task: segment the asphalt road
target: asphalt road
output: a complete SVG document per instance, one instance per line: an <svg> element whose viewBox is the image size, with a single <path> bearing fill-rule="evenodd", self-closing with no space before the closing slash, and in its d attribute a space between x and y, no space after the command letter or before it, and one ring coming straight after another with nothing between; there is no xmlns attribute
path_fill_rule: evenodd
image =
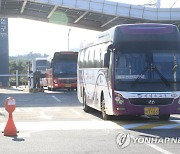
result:
<svg viewBox="0 0 180 154"><path fill-rule="evenodd" d="M13 118L17 129L19 132L17 137L5 137L2 132L0 135L0 153L5 154L10 154L15 153L19 154L23 153L35 154L33 153L44 154L79 153L96 153L100 154L103 153L107 154L112 153L112 154L123 153L144 153L149 154L151 153L178 154L180 150L180 115L173 115L169 121L160 121L155 117L142 117L138 118L134 117L120 117L122 118L112 117L112 121L102 121L100 113L94 110L89 113L84 113L82 109L82 105L79 103L75 92L60 91L56 92L50 92L46 91L43 93L27 93L17 89L0 89L0 130L3 131L8 119L8 114L4 108L4 102L7 97L14 97L16 101L16 109L13 114Z"/></svg>

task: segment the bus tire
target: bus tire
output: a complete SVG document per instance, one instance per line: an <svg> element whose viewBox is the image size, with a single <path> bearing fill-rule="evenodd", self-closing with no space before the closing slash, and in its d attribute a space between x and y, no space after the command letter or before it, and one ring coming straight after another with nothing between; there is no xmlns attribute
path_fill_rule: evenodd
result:
<svg viewBox="0 0 180 154"><path fill-rule="evenodd" d="M170 116L170 114L166 114L168 115L159 115L159 119L162 120L166 121L169 120Z"/></svg>
<svg viewBox="0 0 180 154"><path fill-rule="evenodd" d="M107 114L106 113L105 106L105 102L104 97L101 102L101 106L102 118L104 120L110 120L110 116Z"/></svg>
<svg viewBox="0 0 180 154"><path fill-rule="evenodd" d="M83 96L83 108L84 112L89 112L90 111L90 107L87 105L86 100L86 93L84 91Z"/></svg>
<svg viewBox="0 0 180 154"><path fill-rule="evenodd" d="M51 91L51 89L52 88L48 87L48 91Z"/></svg>

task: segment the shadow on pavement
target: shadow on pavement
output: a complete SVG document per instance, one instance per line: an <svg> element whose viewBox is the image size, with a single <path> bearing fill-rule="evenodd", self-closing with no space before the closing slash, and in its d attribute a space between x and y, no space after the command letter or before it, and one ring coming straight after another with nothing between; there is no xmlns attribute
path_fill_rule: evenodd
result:
<svg viewBox="0 0 180 154"><path fill-rule="evenodd" d="M13 139L12 140L17 142L21 142L26 140L24 138L20 138L17 136L12 137Z"/></svg>
<svg viewBox="0 0 180 154"><path fill-rule="evenodd" d="M10 92L8 87L8 93L4 92L3 93L1 88L0 93L0 107L4 107L4 103L7 97L14 97L16 102L16 106L19 107L73 107L82 106L82 105L78 100L77 96L76 91L56 91L54 92L50 91L50 92L48 91L36 93L29 93L21 92L17 93L13 91L12 93Z"/></svg>

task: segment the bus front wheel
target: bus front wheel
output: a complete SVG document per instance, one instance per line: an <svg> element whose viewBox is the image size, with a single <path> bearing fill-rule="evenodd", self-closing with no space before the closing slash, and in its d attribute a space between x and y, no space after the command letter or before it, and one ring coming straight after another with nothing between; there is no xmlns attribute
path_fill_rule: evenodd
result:
<svg viewBox="0 0 180 154"><path fill-rule="evenodd" d="M48 87L48 91L51 91L51 89L52 88Z"/></svg>
<svg viewBox="0 0 180 154"><path fill-rule="evenodd" d="M104 98L101 103L101 107L102 117L103 120L109 120L110 118L110 116L106 114L105 105L105 103Z"/></svg>
<svg viewBox="0 0 180 154"><path fill-rule="evenodd" d="M83 96L83 108L84 112L89 112L90 111L90 107L87 105L86 100L86 93L84 91Z"/></svg>

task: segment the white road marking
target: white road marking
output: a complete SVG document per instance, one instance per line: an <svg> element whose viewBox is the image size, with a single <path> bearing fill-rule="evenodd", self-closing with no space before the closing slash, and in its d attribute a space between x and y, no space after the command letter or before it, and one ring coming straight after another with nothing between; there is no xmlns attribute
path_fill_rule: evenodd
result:
<svg viewBox="0 0 180 154"><path fill-rule="evenodd" d="M54 96L50 96L53 98L58 102L61 103L61 100Z"/></svg>
<svg viewBox="0 0 180 154"><path fill-rule="evenodd" d="M148 146L149 146L154 149L164 154L174 154L170 152L154 144L147 143L143 143L146 144ZM137 138L133 135L130 135L131 138Z"/></svg>
<svg viewBox="0 0 180 154"><path fill-rule="evenodd" d="M20 112L20 110L21 109L17 108L16 107L15 112Z"/></svg>
<svg viewBox="0 0 180 154"><path fill-rule="evenodd" d="M1 108L0 113L9 113L3 108Z"/></svg>
<svg viewBox="0 0 180 154"><path fill-rule="evenodd" d="M156 145L152 144L145 144L156 150L164 154L174 154Z"/></svg>
<svg viewBox="0 0 180 154"><path fill-rule="evenodd" d="M92 121L98 121L100 120L94 119L89 119Z"/></svg>
<svg viewBox="0 0 180 154"><path fill-rule="evenodd" d="M180 120L169 120L173 122L180 123Z"/></svg>
<svg viewBox="0 0 180 154"><path fill-rule="evenodd" d="M24 112L22 111L28 112L32 112L32 108L20 108L19 107L20 111Z"/></svg>
<svg viewBox="0 0 180 154"><path fill-rule="evenodd" d="M38 131L24 131L26 132L22 131L24 132L19 132L18 134L18 138L24 138L31 137L31 134L36 132L40 132Z"/></svg>
<svg viewBox="0 0 180 154"><path fill-rule="evenodd" d="M39 122L15 122L16 127L19 132L24 131L36 131L53 130L96 130L101 129L99 130L108 129L112 130L117 129L124 129L123 127L118 125L118 124L108 121L43 121ZM5 122L0 124L0 130L3 130L5 127L6 123Z"/></svg>
<svg viewBox="0 0 180 154"><path fill-rule="evenodd" d="M83 115L79 112L73 109L68 109L71 111L80 116L81 116Z"/></svg>
<svg viewBox="0 0 180 154"><path fill-rule="evenodd" d="M51 120L52 118L52 116L51 115L47 115L43 112L38 112L42 115L37 117L41 118L46 119L48 120Z"/></svg>

